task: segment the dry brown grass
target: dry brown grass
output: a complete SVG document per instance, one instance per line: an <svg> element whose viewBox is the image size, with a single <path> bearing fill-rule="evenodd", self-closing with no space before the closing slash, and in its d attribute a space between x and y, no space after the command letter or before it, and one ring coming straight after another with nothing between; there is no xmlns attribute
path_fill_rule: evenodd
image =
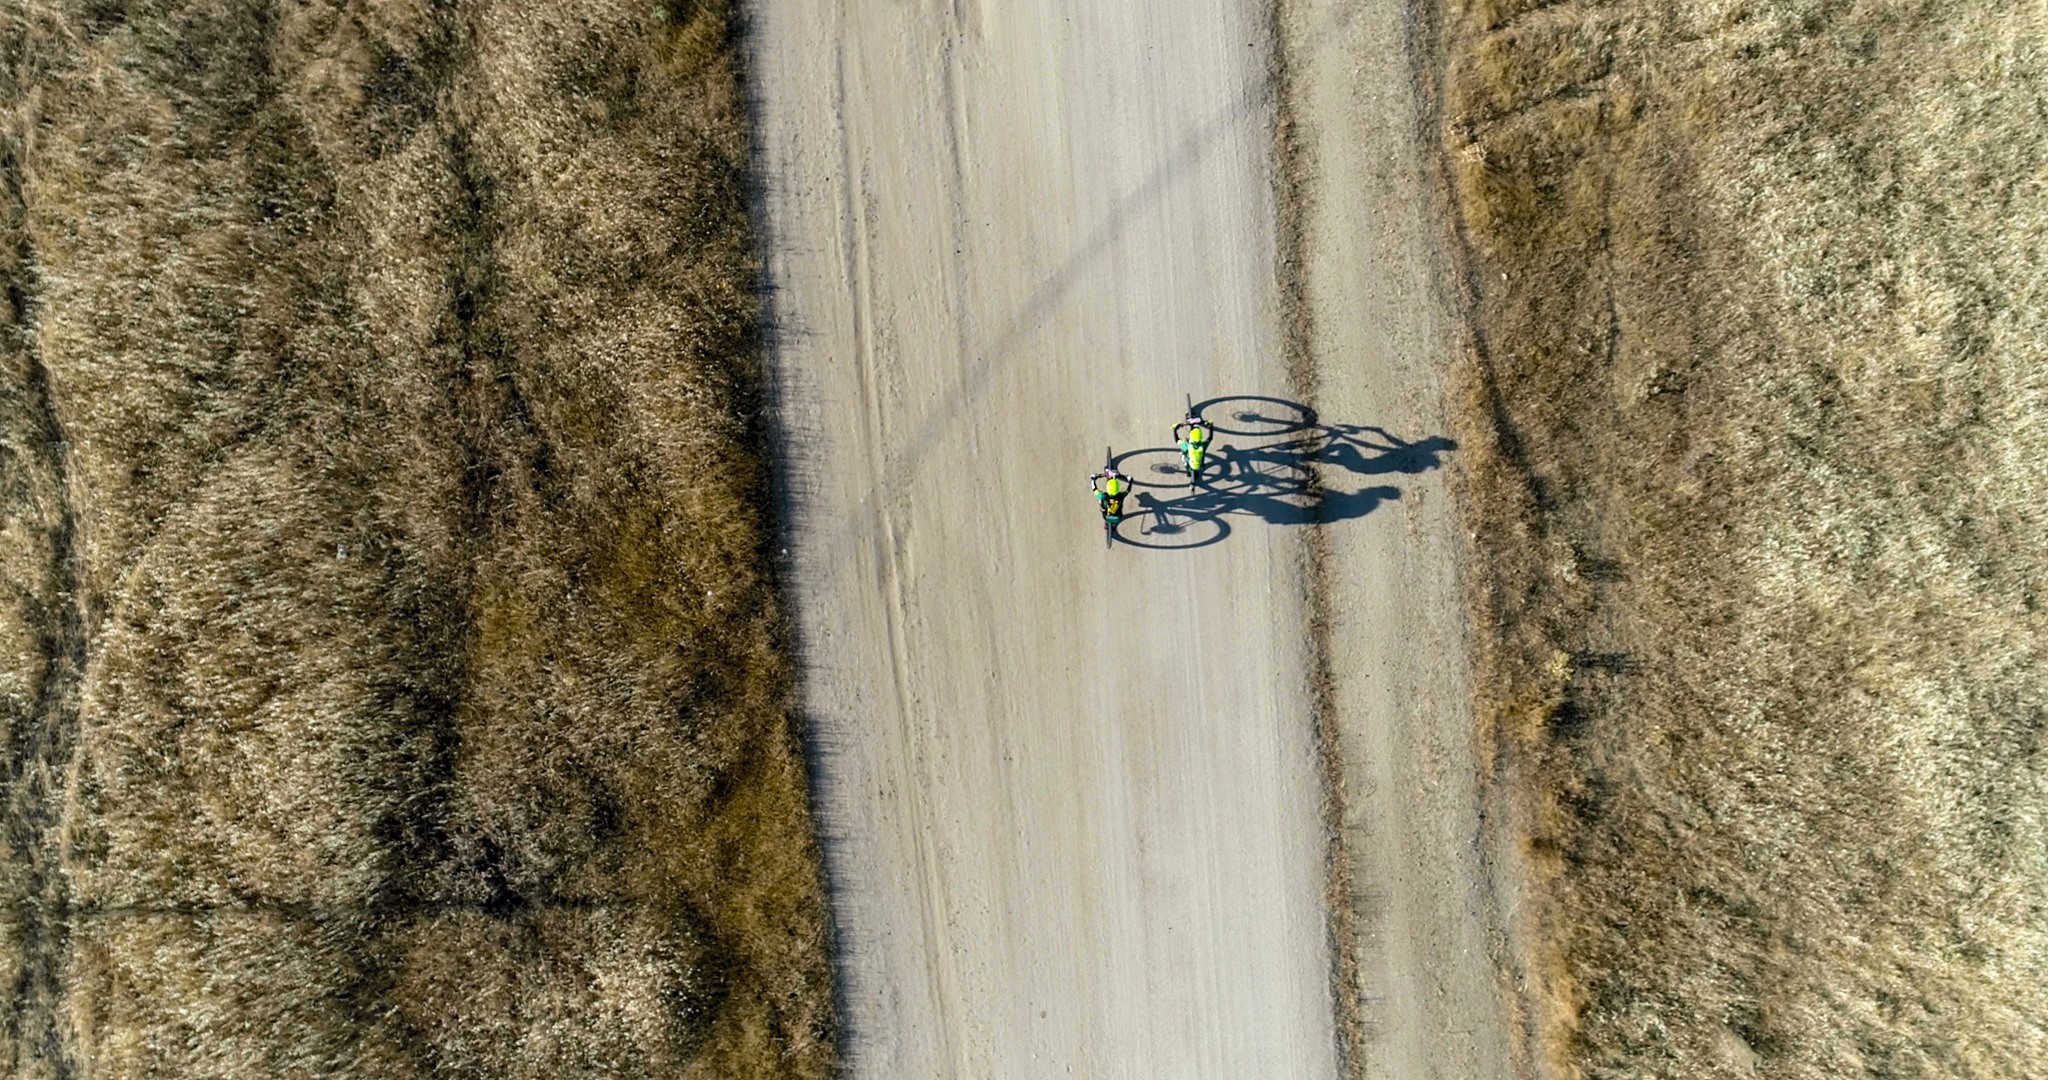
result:
<svg viewBox="0 0 2048 1080"><path fill-rule="evenodd" d="M2048 26L2033 7L1947 0L1892 5L1783 0L1684 5L1476 0L1446 14L1442 121L1479 331L1459 438L1479 457L1467 485L1485 571L1479 592L1489 728L1519 789L1539 889L1538 1033L1557 1072L1600 1077L2048 1076L2048 415Z"/></svg>
<svg viewBox="0 0 2048 1080"><path fill-rule="evenodd" d="M13 1076L824 1076L833 1058L825 918L769 565L754 261L745 206L746 149L729 12L719 0L661 3L15 3L1 6L0 269L9 293L0 384L0 714L8 751L10 858L0 873L0 976L14 992L0 1053Z"/></svg>

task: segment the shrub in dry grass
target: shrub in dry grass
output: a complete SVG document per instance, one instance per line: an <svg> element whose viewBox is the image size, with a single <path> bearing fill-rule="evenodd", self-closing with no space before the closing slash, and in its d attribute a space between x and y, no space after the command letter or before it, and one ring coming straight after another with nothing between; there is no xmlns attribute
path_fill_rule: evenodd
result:
<svg viewBox="0 0 2048 1080"><path fill-rule="evenodd" d="M0 408L0 645L14 859L5 866L0 973L20 989L0 1049L17 1075L561 1075L816 1076L832 1062L824 917L767 550L753 258L743 196L747 155L725 5L214 3L17 5L5 11L4 272L11 297Z"/></svg>
<svg viewBox="0 0 2048 1080"><path fill-rule="evenodd" d="M1468 489L1488 573L1480 588L1491 729L1519 783L1538 883L1548 1011L1535 1019L1558 1072L1584 1076L2030 1076L2048 1074L2048 613L2048 209L2041 178L2048 175L2048 32L2027 13L1991 4L1862 5L1777 0L1743 4L1467 4L1447 17L1443 122L1482 344L1467 377L1463 440L1480 456Z"/></svg>

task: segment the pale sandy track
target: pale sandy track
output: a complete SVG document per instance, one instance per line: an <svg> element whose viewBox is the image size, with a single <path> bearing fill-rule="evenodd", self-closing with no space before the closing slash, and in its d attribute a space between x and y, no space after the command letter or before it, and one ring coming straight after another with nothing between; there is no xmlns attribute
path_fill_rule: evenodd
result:
<svg viewBox="0 0 2048 1080"><path fill-rule="evenodd" d="M781 425L788 442L797 604L855 1075L878 1077L1329 1077L1338 1069L1324 894L1326 850L1310 716L1304 523L1280 439L1230 435L1238 497L1128 522L1125 537L1145 544L1220 540L1191 550L1105 549L1082 480L1104 453L1164 446L1185 394L1288 396L1276 284L1268 9L1238 0L1112 0L886 5L764 0L753 14ZM1410 483L1409 475L1344 480L1349 528L1408 529L1406 504L1369 489ZM1186 497L1159 453L1125 461L1161 502ZM1286 414L1280 407L1239 400L1211 409L1227 427L1236 413ZM1472 961L1457 942L1388 962ZM1418 435L1398 416L1342 417ZM1436 735L1446 738L1461 703L1442 700ZM1376 1024L1408 1015L1381 1005Z"/></svg>
<svg viewBox="0 0 2048 1080"><path fill-rule="evenodd" d="M1414 83L1415 11L1397 0L1288 0L1281 24L1291 68L1303 285L1318 404L1325 422L1376 424L1412 446L1361 461L1334 459L1320 467L1331 489L1383 483L1400 488L1400 497L1362 520L1325 527L1328 640L1335 724L1344 759L1345 839L1359 931L1352 943L1364 1006L1358 1019L1371 1037L1359 1064L1369 1077L1454 1079L1522 1075L1532 1063L1519 1047L1512 1003L1520 992L1499 974L1519 968L1510 936L1518 880L1512 839L1486 827L1477 780L1457 561L1462 549L1442 467L1457 457L1442 441L1444 377L1460 338L1440 222L1432 213L1423 112Z"/></svg>

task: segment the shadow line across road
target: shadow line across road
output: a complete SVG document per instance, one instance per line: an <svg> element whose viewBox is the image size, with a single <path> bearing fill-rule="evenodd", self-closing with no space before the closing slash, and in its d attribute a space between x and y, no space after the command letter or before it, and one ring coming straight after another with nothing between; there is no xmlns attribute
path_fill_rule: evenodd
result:
<svg viewBox="0 0 2048 1080"><path fill-rule="evenodd" d="M1389 483L1370 483L1372 478L1423 473L1437 468L1457 443L1441 435L1408 442L1377 426L1323 423L1309 406L1275 397L1232 396L1209 399L1194 406L1216 433L1209 459L1199 480L1190 482L1176 446L1132 450L1112 456L1111 465L1131 478L1138 513L1127 515L1114 530L1115 540L1128 546L1165 550L1200 548L1221 542L1231 534L1234 520L1286 526L1339 522L1363 517L1387 501L1401 498L1401 488Z"/></svg>

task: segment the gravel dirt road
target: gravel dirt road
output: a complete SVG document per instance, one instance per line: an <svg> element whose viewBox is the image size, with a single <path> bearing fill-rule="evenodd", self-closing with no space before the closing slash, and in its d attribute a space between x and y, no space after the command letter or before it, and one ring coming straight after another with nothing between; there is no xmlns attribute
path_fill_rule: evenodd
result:
<svg viewBox="0 0 2048 1080"><path fill-rule="evenodd" d="M796 609L856 1077L1333 1077L1339 1068L1320 773L1312 719L1308 529L1375 530L1378 539L1335 542L1326 565L1366 575L1392 545L1440 544L1400 566L1427 579L1408 590L1329 606L1340 619L1394 618L1357 647L1460 648L1442 499L1421 490L1445 451L1404 413L1430 386L1389 385L1346 403L1390 409L1309 426L1291 399L1276 262L1271 18L1265 5L1235 0L1035 0L851 6L826 0L763 0L752 25L781 429L787 443ZM1381 739L1345 826L1361 838L1357 880L1440 882L1456 894L1449 915L1413 909L1444 890L1397 883L1399 917L1369 913L1359 939L1371 1027L1494 1023L1421 1001L1443 982L1407 966L1450 961L1490 980L1477 863L1411 848L1444 835L1471 846L1465 819L1406 824L1373 801L1409 798L1381 775L1427 754L1425 781L1458 789L1418 812L1474 813L1455 656L1434 658L1422 732ZM1188 394L1222 430L1213 480L1198 489L1175 471L1170 434ZM1084 482L1106 450L1142 487L1115 544L1106 545ZM1409 661L1342 654L1414 683ZM1438 606L1422 623L1388 610L1405 599ZM1329 487L1319 508L1308 497L1311 474ZM1420 1046L1435 1032L1391 1033ZM1420 172L1408 207L1420 222Z"/></svg>
<svg viewBox="0 0 2048 1080"><path fill-rule="evenodd" d="M1354 1018L1367 1035L1356 1065L1368 1077L1457 1079L1525 1075L1532 1064L1518 1029L1520 955L1511 938L1520 875L1513 836L1485 827L1475 754L1458 561L1465 553L1443 471L1456 460L1443 409L1445 375L1462 335L1422 148L1431 137L1415 84L1415 12L1399 0L1287 0L1278 26L1289 58L1302 322L1318 408L1331 429L1360 425L1355 456L1340 443L1315 465L1334 506L1325 507L1320 601L1327 630L1329 706L1342 759L1343 828L1356 930L1348 939L1361 1004ZM1360 521L1345 520L1341 492L1378 484L1399 489L1399 497Z"/></svg>

